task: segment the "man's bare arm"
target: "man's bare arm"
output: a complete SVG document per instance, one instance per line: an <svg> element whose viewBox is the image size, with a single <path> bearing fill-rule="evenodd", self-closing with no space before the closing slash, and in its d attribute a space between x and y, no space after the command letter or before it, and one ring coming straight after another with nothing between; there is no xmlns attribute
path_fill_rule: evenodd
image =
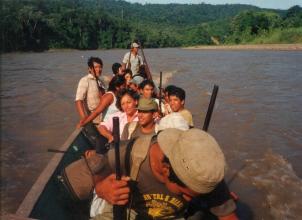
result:
<svg viewBox="0 0 302 220"><path fill-rule="evenodd" d="M86 114L84 108L84 104L82 100L78 100L74 103L76 104L76 108L79 114L81 119L85 118L86 116Z"/></svg>

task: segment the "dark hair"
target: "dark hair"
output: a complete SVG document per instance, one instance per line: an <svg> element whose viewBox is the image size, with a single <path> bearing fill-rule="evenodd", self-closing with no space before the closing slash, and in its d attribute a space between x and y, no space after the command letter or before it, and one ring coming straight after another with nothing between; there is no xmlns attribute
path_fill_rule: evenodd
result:
<svg viewBox="0 0 302 220"><path fill-rule="evenodd" d="M182 88L176 87L169 92L168 93L169 97L171 96L175 96L181 100L181 101L185 100L185 92Z"/></svg>
<svg viewBox="0 0 302 220"><path fill-rule="evenodd" d="M112 70L113 74L117 75L118 73L118 71L121 66L121 64L119 63L114 63L112 66Z"/></svg>
<svg viewBox="0 0 302 220"><path fill-rule="evenodd" d="M101 66L102 67L103 67L103 63L101 59L97 57L90 57L88 60L87 64L89 68L93 68L95 66L93 64L94 62L100 64Z"/></svg>
<svg viewBox="0 0 302 220"><path fill-rule="evenodd" d="M168 93L169 96L170 92L176 88L178 87L174 85L169 85L165 87L164 90L165 93Z"/></svg>
<svg viewBox="0 0 302 220"><path fill-rule="evenodd" d="M122 76L117 75L113 77L109 83L108 90L109 91L115 92L116 91L116 87L119 87L123 85L124 83L125 85L125 78Z"/></svg>
<svg viewBox="0 0 302 220"><path fill-rule="evenodd" d="M135 100L138 100L139 98L139 97L138 93L131 89L123 89L119 91L116 97L117 101L116 99L116 107L121 111L123 111L121 105L121 100L123 96L128 95Z"/></svg>
<svg viewBox="0 0 302 220"><path fill-rule="evenodd" d="M127 68L124 73L124 75L128 74L128 72L131 76L131 78L133 74L131 69Z"/></svg>
<svg viewBox="0 0 302 220"><path fill-rule="evenodd" d="M154 90L155 86L155 85L153 81L151 80L147 80L149 79L145 80L139 84L139 88L142 89L147 85L151 86L151 88L152 86Z"/></svg>
<svg viewBox="0 0 302 220"><path fill-rule="evenodd" d="M163 162L168 163L169 165L169 175L168 179L172 182L178 184L178 185L183 187L187 187L177 176L174 171L170 162L167 156L165 155L164 154Z"/></svg>

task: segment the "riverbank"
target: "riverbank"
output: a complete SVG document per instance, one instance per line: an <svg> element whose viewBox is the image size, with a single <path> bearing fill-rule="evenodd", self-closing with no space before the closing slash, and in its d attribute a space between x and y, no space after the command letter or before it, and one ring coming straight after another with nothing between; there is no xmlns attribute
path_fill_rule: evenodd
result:
<svg viewBox="0 0 302 220"><path fill-rule="evenodd" d="M283 50L287 51L298 50L302 50L302 44L254 44L256 45L250 44L251 45L247 44L248 45L225 45L205 46L198 46L186 47L182 49L189 49L208 50Z"/></svg>

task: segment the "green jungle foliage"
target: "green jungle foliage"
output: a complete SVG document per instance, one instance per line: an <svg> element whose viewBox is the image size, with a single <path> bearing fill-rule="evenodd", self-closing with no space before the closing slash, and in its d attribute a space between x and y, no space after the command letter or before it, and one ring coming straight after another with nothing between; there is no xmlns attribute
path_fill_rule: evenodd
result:
<svg viewBox="0 0 302 220"><path fill-rule="evenodd" d="M113 48L127 48L132 40L137 39L142 42L144 46L153 48L219 44L260 43L301 43L302 13L302 7L295 6L287 10L279 10L261 9L253 6L236 4L232 5L186 4L150 4L142 5L137 3L133 4L120 0L2 0L2 8L0 17L1 33L1 51L7 52L12 51L41 51L53 48L93 49L102 48L108 49Z"/></svg>

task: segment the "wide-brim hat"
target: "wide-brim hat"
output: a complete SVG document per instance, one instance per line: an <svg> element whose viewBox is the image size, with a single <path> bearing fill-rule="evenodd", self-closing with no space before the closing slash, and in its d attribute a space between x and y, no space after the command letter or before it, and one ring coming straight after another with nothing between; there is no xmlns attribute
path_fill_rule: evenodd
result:
<svg viewBox="0 0 302 220"><path fill-rule="evenodd" d="M167 156L174 171L178 178L190 189L198 193L210 193L220 181L224 178L225 170L225 160L224 155L215 139L209 134L199 129L194 128L185 131L173 128L168 128L159 133L158 138L158 143L163 153Z"/></svg>

